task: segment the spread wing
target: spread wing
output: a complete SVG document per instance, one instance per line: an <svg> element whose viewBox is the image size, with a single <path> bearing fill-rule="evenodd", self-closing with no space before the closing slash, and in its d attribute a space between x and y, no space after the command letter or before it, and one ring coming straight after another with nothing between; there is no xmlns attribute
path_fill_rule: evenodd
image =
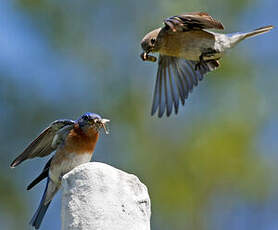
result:
<svg viewBox="0 0 278 230"><path fill-rule="evenodd" d="M158 109L158 117L162 117L166 109L166 116L171 116L173 106L177 115L179 107L179 101L184 105L185 101L188 97L189 93L197 86L199 81L201 81L206 73L215 69L219 66L218 61L214 60L209 61L200 64L200 68L196 69L196 64L199 62L193 61L189 61L182 58L173 57L161 55L159 57L158 68L154 92L153 98L153 102L152 106L151 115L154 115Z"/></svg>
<svg viewBox="0 0 278 230"><path fill-rule="evenodd" d="M173 32L183 32L191 30L210 29L218 29L223 30L224 28L223 24L213 18L208 14L204 12L191 12L193 13L182 14L184 15L173 16L165 19L164 22L165 26L170 28Z"/></svg>
<svg viewBox="0 0 278 230"><path fill-rule="evenodd" d="M59 130L64 129L67 127L71 128L74 124L74 121L70 120L58 120L51 123L50 126L43 130L35 140L31 142L23 152L23 153L18 156L11 164L10 166L13 167L17 166L19 164L24 160L36 157L43 157L50 154L52 152L57 148L57 145L53 145L53 140L56 135L56 134Z"/></svg>

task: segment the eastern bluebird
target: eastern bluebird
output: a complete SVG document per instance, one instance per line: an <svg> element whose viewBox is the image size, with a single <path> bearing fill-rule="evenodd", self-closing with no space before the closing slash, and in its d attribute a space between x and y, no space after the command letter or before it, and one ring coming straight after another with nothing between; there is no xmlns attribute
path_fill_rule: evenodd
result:
<svg viewBox="0 0 278 230"><path fill-rule="evenodd" d="M103 128L106 134L108 133L105 124L110 120L102 119L99 115L92 113L86 113L75 121L71 120L57 120L51 123L47 128L43 130L35 140L31 142L21 155L18 156L11 164L12 168L18 165L27 159L46 156L50 154L54 151L56 151L55 155L48 161L41 173L41 174L28 185L27 190L29 190L43 179L47 178L46 187L39 206L31 220L30 223L35 229L39 229L43 218L52 199L61 186L61 179L65 174L77 166L90 161L98 138L100 129Z"/></svg>
<svg viewBox="0 0 278 230"><path fill-rule="evenodd" d="M183 106L188 96L189 92L191 92L194 86L198 86L198 81L201 81L205 73L215 70L219 65L219 60L223 55L225 50L231 48L242 40L270 31L274 26L267 26L256 29L250 32L244 33L222 34L209 31L206 29L218 29L223 30L224 26L219 22L206 13L202 12L195 12L177 16L173 16L164 20L164 27L153 30L144 37L141 42L141 46L144 51L141 55L142 60L156 62L156 57L148 55L151 52L159 52L158 68L153 98L153 102L152 106L151 115L154 115L158 109L158 117L162 117L166 108L166 115L170 116L174 104L175 113L178 114L179 102L180 100Z"/></svg>

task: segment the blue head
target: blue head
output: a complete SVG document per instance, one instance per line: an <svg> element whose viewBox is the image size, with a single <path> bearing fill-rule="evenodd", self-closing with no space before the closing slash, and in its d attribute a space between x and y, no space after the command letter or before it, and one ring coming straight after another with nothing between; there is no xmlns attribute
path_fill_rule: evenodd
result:
<svg viewBox="0 0 278 230"><path fill-rule="evenodd" d="M92 127L95 128L98 133L101 128L105 128L104 129L107 134L107 132L105 124L110 121L107 119L103 119L100 115L93 113L88 112L84 114L77 120L77 121L81 129L83 129L85 132L88 128Z"/></svg>
<svg viewBox="0 0 278 230"><path fill-rule="evenodd" d="M87 121L96 120L94 119L98 120L97 119L99 120L102 119L100 115L93 113L87 112L81 116L78 120L82 120Z"/></svg>

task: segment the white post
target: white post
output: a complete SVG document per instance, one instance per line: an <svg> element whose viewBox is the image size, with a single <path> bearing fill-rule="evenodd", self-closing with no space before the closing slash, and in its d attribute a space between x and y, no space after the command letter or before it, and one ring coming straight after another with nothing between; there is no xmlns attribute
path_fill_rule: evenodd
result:
<svg viewBox="0 0 278 230"><path fill-rule="evenodd" d="M62 230L150 230L150 218L151 214L150 207L150 200L146 186L140 182L136 176L122 171L106 164L95 162L90 162L77 167L63 177L62 184L63 189L62 194Z"/></svg>

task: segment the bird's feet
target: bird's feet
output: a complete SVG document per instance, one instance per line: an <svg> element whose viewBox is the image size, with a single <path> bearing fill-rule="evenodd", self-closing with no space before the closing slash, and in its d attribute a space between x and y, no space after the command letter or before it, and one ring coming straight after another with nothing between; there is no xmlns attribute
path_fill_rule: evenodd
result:
<svg viewBox="0 0 278 230"><path fill-rule="evenodd" d="M199 61L195 66L195 71L200 70L201 70L201 66L207 63L205 61L203 58L203 54L199 57Z"/></svg>

